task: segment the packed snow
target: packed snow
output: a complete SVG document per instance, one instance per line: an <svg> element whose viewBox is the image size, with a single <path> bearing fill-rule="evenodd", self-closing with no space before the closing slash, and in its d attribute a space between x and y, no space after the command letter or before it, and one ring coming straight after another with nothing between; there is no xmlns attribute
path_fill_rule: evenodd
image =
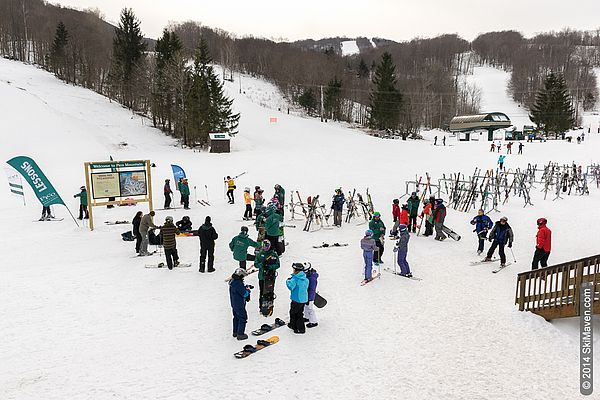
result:
<svg viewBox="0 0 600 400"><path fill-rule="evenodd" d="M359 48L356 42L356 40L351 40L347 41L342 41L341 44L342 55L345 56L349 56L357 54L361 53L360 52Z"/></svg>
<svg viewBox="0 0 600 400"><path fill-rule="evenodd" d="M75 225L64 207L52 206L61 222L37 222L42 208L26 187L27 206L10 194L4 177L0 180L0 219L5 229L0 241L4 254L0 284L0 355L0 398L5 399L282 399L567 399L578 397L578 320L549 323L534 314L519 312L514 304L516 273L529 270L538 216L546 217L553 232L552 264L597 254L597 242L586 239L598 222L597 204L600 191L593 187L589 196L543 201L541 193L533 193L534 207L523 208L522 200L512 198L492 219L506 215L515 233L514 255L518 261L497 275L487 266L474 266L476 239L468 222L474 214L449 211L446 224L464 236L460 242L412 236L407 255L414 275L424 279L418 282L383 273L382 278L361 288L363 264L359 242L366 227L353 222L338 229L302 232L303 221L285 221L298 227L286 229L287 248L276 284L275 314L269 319L259 316L256 289L248 306L248 332L277 317L287 319L290 295L284 284L292 262L311 262L320 274L318 290L330 303L318 312L319 326L297 336L285 327L276 330L281 342L242 361L231 356L245 344L232 338L228 288L224 281L236 266L227 245L243 224L242 187L260 185L270 197L274 183L282 184L288 196L297 189L304 198L320 194L327 204L335 188L369 190L387 226L391 227L391 200L405 194L404 181L429 174L435 178L451 172L471 173L476 166L494 169L498 155L488 151L488 142L460 142L448 137L448 146L432 146L431 140L409 141L378 139L336 123L324 123L265 108L239 93L239 82L225 84L241 116L239 135L233 139L231 154L212 154L183 149L140 117L88 90L68 85L35 67L0 59L1 160L24 154L36 160L73 212L79 205L73 196L84 182L83 161L149 159L157 165L152 169L154 205L162 203L162 181L171 177L170 163L184 167L192 188L192 210L157 211L155 222L160 225L167 215L189 215L197 228L209 214L218 233L215 274L200 274L197 269L199 243L196 238L177 238L181 261L193 263L192 269L144 269L145 263L163 261L157 256L136 259L132 242L123 242L120 235L129 225L107 226L104 221L131 220L137 210L147 211L147 206L94 209L97 230ZM512 169L532 163L597 163L600 134L591 134L582 145L564 142L526 143L523 156L508 155L505 166ZM223 176L246 172L237 182L236 205L228 205L224 199ZM477 78L486 93L485 80L498 81L495 96L501 98L502 81L494 70L479 70ZM313 249L321 242L350 244L345 248ZM212 207L195 204L195 196L205 198L205 184ZM385 265L392 265L392 241L386 242ZM246 282L258 286L254 274Z"/></svg>

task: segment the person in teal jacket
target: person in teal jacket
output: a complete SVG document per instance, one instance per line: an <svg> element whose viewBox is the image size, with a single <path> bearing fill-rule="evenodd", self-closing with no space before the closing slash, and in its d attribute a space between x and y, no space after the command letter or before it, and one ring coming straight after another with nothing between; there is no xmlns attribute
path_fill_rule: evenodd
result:
<svg viewBox="0 0 600 400"><path fill-rule="evenodd" d="M187 178L183 178L181 182L178 184L181 196L181 201L184 207L184 209L189 209L189 201L190 191Z"/></svg>
<svg viewBox="0 0 600 400"><path fill-rule="evenodd" d="M290 297L291 301L290 310L290 321L287 326L295 332L293 333L304 334L305 332L304 315L304 307L308 300L308 292L309 282L304 271L305 266L301 263L292 263L293 273L286 281L286 285L290 291Z"/></svg>
<svg viewBox="0 0 600 400"><path fill-rule="evenodd" d="M242 225L240 233L231 240L229 244L229 249L233 252L233 256L234 260L238 261L240 268L246 269L246 263L248 256L247 251L250 246L257 248L259 247L259 244L253 240L249 238L248 231L248 227Z"/></svg>
<svg viewBox="0 0 600 400"><path fill-rule="evenodd" d="M271 248L277 251L277 255L281 255L278 243L279 243L280 229L280 224L283 220L282 215L277 212L272 208L268 207L265 217L265 239L269 240L271 244Z"/></svg>
<svg viewBox="0 0 600 400"><path fill-rule="evenodd" d="M386 229L385 225L381 219L381 216L379 212L374 212L373 217L369 223L369 228L373 233L372 237L375 241L377 246L374 263L378 265L383 262L382 257L384 250L385 230Z"/></svg>
<svg viewBox="0 0 600 400"><path fill-rule="evenodd" d="M73 196L75 198L79 197L80 202L79 213L78 219L81 220L84 218L89 220L89 215L87 205L88 207L88 200L87 191L85 186L81 186L80 189L80 193L77 194ZM84 216L85 213L85 218Z"/></svg>

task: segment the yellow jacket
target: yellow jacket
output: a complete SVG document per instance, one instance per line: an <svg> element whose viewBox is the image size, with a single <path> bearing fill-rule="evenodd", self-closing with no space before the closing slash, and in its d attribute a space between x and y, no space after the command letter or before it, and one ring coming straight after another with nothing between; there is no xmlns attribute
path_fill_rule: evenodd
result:
<svg viewBox="0 0 600 400"><path fill-rule="evenodd" d="M233 179L229 179L231 180L227 180L227 186L229 190L234 189L235 184Z"/></svg>
<svg viewBox="0 0 600 400"><path fill-rule="evenodd" d="M249 192L244 192L244 200L246 205L251 204L251 200L252 200L251 196Z"/></svg>

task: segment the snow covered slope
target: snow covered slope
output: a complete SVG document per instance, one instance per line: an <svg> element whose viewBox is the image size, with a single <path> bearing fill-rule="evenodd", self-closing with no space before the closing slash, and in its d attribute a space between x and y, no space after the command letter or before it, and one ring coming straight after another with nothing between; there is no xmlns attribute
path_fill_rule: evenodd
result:
<svg viewBox="0 0 600 400"><path fill-rule="evenodd" d="M356 40L351 40L349 41L345 41L341 42L341 48L343 57L344 56L348 56L352 55L357 54L361 51L360 50L356 42Z"/></svg>
<svg viewBox="0 0 600 400"><path fill-rule="evenodd" d="M167 215L190 216L196 227L210 214L218 233L215 274L197 273L198 241L194 238L177 239L181 258L195 267L170 271L144 268L149 259L134 258L133 245L119 237L129 226L104 226L103 221L130 220L141 206L96 210L97 231L75 226L61 206L53 209L63 222L35 223L41 209L27 188L27 207L0 188L0 220L5 228L0 244L4 252L0 283L0 355L0 399L210 399L358 399L362 398L451 399L574 399L578 392L578 338L572 323L551 324L534 315L518 312L513 304L516 272L528 270L534 246L535 219L545 215L555 233L551 264L597 253L596 242L581 239L598 221L597 205L599 192L594 188L589 197L544 202L536 192L530 209L514 199L500 209L514 228L516 264L499 274L491 274L489 266L471 267L468 262L477 259L470 215L449 211L448 224L464 236L462 242L440 242L413 236L408 257L414 274L424 279L420 283L384 273L381 279L361 288L362 258L358 243L367 226L350 224L338 229L306 233L299 228L285 230L290 245L283 256L276 287L275 316L287 319L288 293L284 283L293 261L310 261L320 273L319 290L330 302L318 313L320 325L300 337L280 327L280 343L243 361L231 356L244 345L231 337L231 315L227 285L223 281L235 267L227 243L240 229L243 210L240 188L261 185L269 196L276 182L305 196L318 194L327 201L335 188L364 190L368 186L387 226L391 226L391 200L404 194L404 180L429 173L436 178L444 172L471 172L475 167L494 168L498 155L489 153L487 143L459 143L449 139L447 147L432 146L430 141L408 142L376 139L334 123L325 123L263 108L239 92L239 82L228 83L226 88L241 116L239 136L232 141L233 153L220 155L181 149L143 120L95 93L65 84L38 68L0 59L1 161L17 155L33 156L73 211L78 205L72 196L84 182L83 161L148 158L158 165L153 170L155 202L161 204L161 181L171 176L169 163L181 164L202 198L206 184L213 207L193 206L192 211L158 211L154 222L161 223ZM597 161L600 135L592 135L581 145L558 142L526 144L524 156L507 156L506 167L513 168L531 163ZM223 201L223 175L249 172L237 181L237 203L232 206ZM257 289L248 307L248 331L272 320L259 317ZM345 248L312 249L323 241L349 243ZM386 265L391 265L391 241L384 255ZM258 286L254 275L246 282Z"/></svg>

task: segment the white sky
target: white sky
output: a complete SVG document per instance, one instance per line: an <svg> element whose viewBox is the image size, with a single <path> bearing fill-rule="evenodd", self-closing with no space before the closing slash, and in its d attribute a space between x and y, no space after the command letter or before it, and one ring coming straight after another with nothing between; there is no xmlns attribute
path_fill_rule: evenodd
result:
<svg viewBox="0 0 600 400"><path fill-rule="evenodd" d="M457 33L469 41L480 33L498 30L515 29L528 36L538 32L562 29L566 27L581 29L595 29L600 27L600 0L504 0L500 1L478 0L246 0L60 0L49 1L81 9L99 8L109 22L116 22L123 6L132 8L142 23L143 34L148 37L157 38L169 21L179 22L193 19L205 25L223 29L239 36L250 35L268 38L294 40L308 38L316 39L337 36L355 37L359 36L382 37L398 41L409 40L415 37L431 37L445 33Z"/></svg>

